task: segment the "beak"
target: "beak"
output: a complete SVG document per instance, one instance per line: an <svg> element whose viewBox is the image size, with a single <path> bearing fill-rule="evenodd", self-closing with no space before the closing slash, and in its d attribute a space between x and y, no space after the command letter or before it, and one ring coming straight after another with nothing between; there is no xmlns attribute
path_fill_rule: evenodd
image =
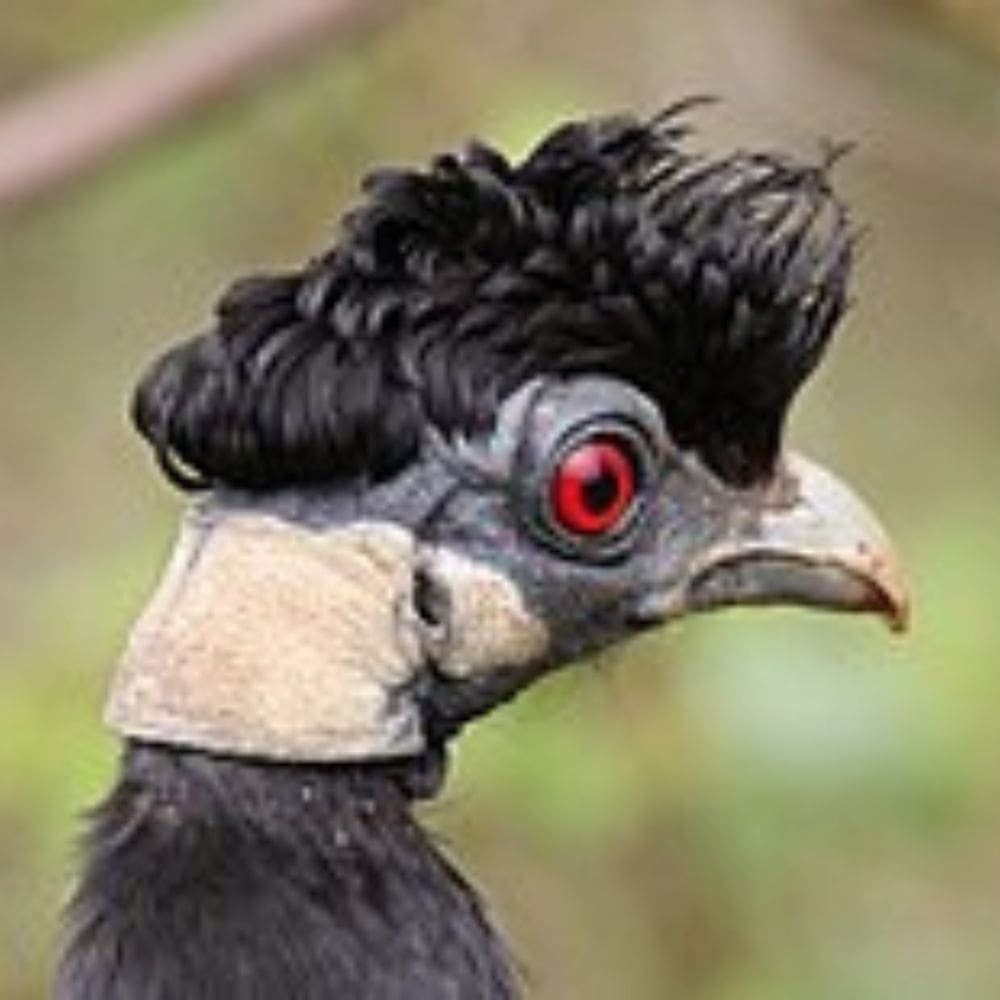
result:
<svg viewBox="0 0 1000 1000"><path fill-rule="evenodd" d="M727 533L696 558L684 581L654 599L644 610L663 620L689 613L731 606L768 605L795 605L838 611L879 613L894 631L905 631L909 615L909 599L899 560L883 528L862 501L850 489L822 467L798 455L788 456L778 479L778 489L748 505L740 504Z"/></svg>

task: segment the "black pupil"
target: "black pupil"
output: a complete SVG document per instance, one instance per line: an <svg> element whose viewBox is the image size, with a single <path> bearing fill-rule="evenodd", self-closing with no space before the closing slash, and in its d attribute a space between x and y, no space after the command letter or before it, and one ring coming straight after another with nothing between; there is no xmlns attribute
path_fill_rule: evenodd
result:
<svg viewBox="0 0 1000 1000"><path fill-rule="evenodd" d="M596 474L587 480L582 489L582 499L587 509L592 513L599 514L610 508L617 500L620 490L620 484L616 475L602 463Z"/></svg>

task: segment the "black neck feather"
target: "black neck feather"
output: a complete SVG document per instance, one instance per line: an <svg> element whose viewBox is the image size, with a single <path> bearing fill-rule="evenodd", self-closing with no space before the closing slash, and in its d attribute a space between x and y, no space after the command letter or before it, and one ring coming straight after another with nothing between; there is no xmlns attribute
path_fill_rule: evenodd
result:
<svg viewBox="0 0 1000 1000"><path fill-rule="evenodd" d="M266 764L139 745L127 749L121 779L93 819L82 884L70 910L70 941L58 976L58 1000L243 1000L354 998L358 1000L508 1000L517 994L505 949L486 921L474 892L434 847L411 813L412 800L427 787L429 761L321 766Z"/></svg>

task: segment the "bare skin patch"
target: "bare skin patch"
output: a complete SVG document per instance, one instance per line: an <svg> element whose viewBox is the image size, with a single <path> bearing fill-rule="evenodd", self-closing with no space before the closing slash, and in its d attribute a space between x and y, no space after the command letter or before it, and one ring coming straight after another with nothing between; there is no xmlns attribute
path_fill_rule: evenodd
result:
<svg viewBox="0 0 1000 1000"><path fill-rule="evenodd" d="M421 666L418 638L398 611L410 596L414 544L408 530L378 521L325 530L310 530L259 513L226 513L214 518L190 517L163 580L133 630L112 688L105 718L114 729L132 737L214 751L279 759L319 761L408 755L424 747L418 709L398 692Z"/></svg>
<svg viewBox="0 0 1000 1000"><path fill-rule="evenodd" d="M453 678L471 677L500 667L509 668L529 665L542 659L549 646L549 634L544 622L529 610L517 586L501 572L483 563L466 558L448 549L436 550L432 560L432 572L449 593L449 606L446 637L435 657L437 669Z"/></svg>

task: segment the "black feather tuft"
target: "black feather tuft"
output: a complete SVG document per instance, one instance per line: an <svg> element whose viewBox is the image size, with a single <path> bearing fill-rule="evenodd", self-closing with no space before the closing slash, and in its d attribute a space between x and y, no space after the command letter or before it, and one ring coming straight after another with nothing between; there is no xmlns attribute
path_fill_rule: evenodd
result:
<svg viewBox="0 0 1000 1000"><path fill-rule="evenodd" d="M844 308L854 240L845 210L830 188L828 173L839 149L805 166L773 153L743 153L713 159L687 150L689 109L696 99L644 120L623 116L567 124L554 131L518 166L483 144L437 158L427 171L381 170L366 179L364 202L346 216L337 245L297 273L242 281L222 300L214 330L174 349L151 369L136 393L135 418L171 478L186 489L220 483L256 489L353 477L385 478L415 456L428 421L442 432L488 429L499 400L532 375L596 372L624 377L656 399L678 444L698 451L723 477L743 484L766 476L774 465L788 403L817 362Z"/></svg>

